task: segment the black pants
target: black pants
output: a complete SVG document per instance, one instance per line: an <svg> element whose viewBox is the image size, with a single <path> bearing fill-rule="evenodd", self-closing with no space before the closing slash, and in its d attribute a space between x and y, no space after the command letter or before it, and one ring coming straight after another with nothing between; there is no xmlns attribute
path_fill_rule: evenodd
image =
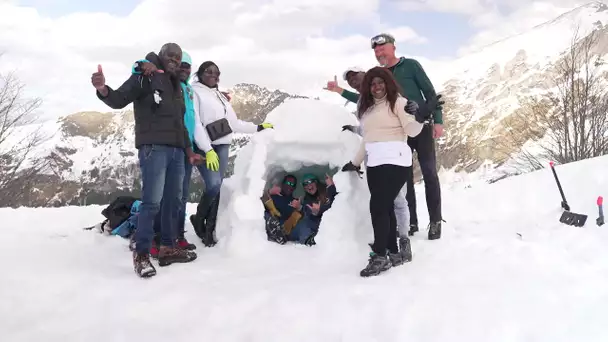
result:
<svg viewBox="0 0 608 342"><path fill-rule="evenodd" d="M419 135L413 138L408 138L408 146L417 152L417 157L420 165L425 187L425 193L430 222L438 222L442 220L441 203L441 193L439 180L436 167L436 159L435 142L433 138L433 130L431 125L425 125ZM413 178L413 167L409 167L406 172L407 176L407 193L406 197L410 215L410 224L418 225L418 219L416 211L416 199Z"/></svg>
<svg viewBox="0 0 608 342"><path fill-rule="evenodd" d="M386 255L387 248L392 253L398 253L397 240L397 227L394 209L394 201L400 190L406 181L406 168L401 166L386 164L367 168L367 181L371 196L370 199L370 211L374 234L374 243L371 249L377 254L382 255Z"/></svg>

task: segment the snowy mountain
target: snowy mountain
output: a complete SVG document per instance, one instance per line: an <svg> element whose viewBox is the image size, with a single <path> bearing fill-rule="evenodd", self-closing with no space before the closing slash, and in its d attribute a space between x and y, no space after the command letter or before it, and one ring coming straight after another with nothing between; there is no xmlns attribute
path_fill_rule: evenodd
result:
<svg viewBox="0 0 608 342"><path fill-rule="evenodd" d="M452 181L455 173L468 172L490 179L495 174L494 169L506 170L513 155L522 145L542 138L542 132L517 131L510 119L521 107L521 100L542 94L554 87L555 67L572 44L573 33L578 26L578 42L583 41L594 30L600 37L593 49L594 55L604 56L608 51L608 6L600 2L591 2L520 34L494 43L456 60L444 74L444 79L434 80L436 87L444 96L447 102L444 109L445 135L438 142L438 163ZM133 138L133 121L131 112L114 114L85 112L69 115L54 123L46 124L44 128L50 134L58 132L44 147L46 156L52 159L55 172L40 178L24 205L51 205L105 203L114 195L124 192L138 192L140 187ZM233 96L232 104L240 118L258 123L270 112L286 99L299 97L276 90L272 91L254 84L240 84L229 90ZM231 151L230 174L232 171L232 161L239 150L249 142L249 136L241 135L234 141ZM199 177L195 175L192 200L196 199L201 189ZM519 134L515 143L506 137L514 132ZM420 179L419 168L415 167L416 177Z"/></svg>
<svg viewBox="0 0 608 342"><path fill-rule="evenodd" d="M42 127L47 140L37 151L38 156L42 155L51 161L52 171L40 176L32 187L30 196L24 196L26 202L18 204L31 206L46 205L56 206L107 203L109 199L119 194L132 193L138 194L141 186L134 139L134 119L131 109L117 113L81 112L65 116L54 122L46 122ZM239 118L261 124L268 113L287 99L302 97L278 91L273 91L251 84L239 84L228 90L232 97L231 101ZM231 149L231 158L227 173L232 174L232 162L236 153L250 140L247 134L236 134ZM191 200L197 200L202 190L202 182L199 175L195 171L191 193Z"/></svg>
<svg viewBox="0 0 608 342"><path fill-rule="evenodd" d="M509 117L522 106L520 100L543 94L555 87L556 67L571 47L587 39L594 30L598 38L591 50L596 57L601 57L608 53L608 6L601 2L591 2L520 34L501 40L463 57L450 64L447 80L437 87L446 99L445 113L446 136L440 142L440 158L442 166L447 169L473 171L485 165L498 166L507 161L523 143L539 137L533 136L518 137L518 143L514 144L505 137L510 128ZM577 39L573 40L577 30Z"/></svg>
<svg viewBox="0 0 608 342"><path fill-rule="evenodd" d="M608 305L608 255L606 226L596 227L596 197L607 187L608 156L556 167L572 211L589 215L586 226L579 228L559 223L561 199L550 170L546 169L492 184L476 183L466 188L446 190L442 193L445 223L441 240L428 241L423 230L412 238L413 262L392 268L378 277L363 279L358 274L367 261L373 235L369 217L367 181L351 173L339 173L333 177L339 193L331 208L324 214L314 247L275 244L266 240L260 195L267 182L280 177L281 172L299 170L334 173L334 167L346 162L358 146L359 138L349 132L334 133L342 125L355 121L348 111L320 101L291 99L268 115L278 128L258 133L236 158L234 176L226 180L222 192L217 230L218 246L204 249L187 221L186 237L197 245L198 259L191 263L157 268L157 276L144 282L134 274L127 240L81 229L100 222L102 206L0 209L0 218L7 228L0 235L0 258L6 261L0 286L0 327L5 341L87 341L174 340L296 342L321 341L413 341L440 342L535 341L542 342L571 341L600 342L608 340L604 314ZM420 221L427 222L423 187L417 187ZM326 123L313 135L319 119ZM189 204L186 211L194 213L196 204ZM23 256L23 243L29 247Z"/></svg>

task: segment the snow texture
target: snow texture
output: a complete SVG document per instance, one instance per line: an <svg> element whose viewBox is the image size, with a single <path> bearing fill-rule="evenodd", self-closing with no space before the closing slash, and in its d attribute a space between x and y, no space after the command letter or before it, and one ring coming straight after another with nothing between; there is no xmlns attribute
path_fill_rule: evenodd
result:
<svg viewBox="0 0 608 342"><path fill-rule="evenodd" d="M556 167L573 211L590 215L586 227L578 228L559 224L561 198L549 169L488 184L476 183L465 188L443 188L444 228L441 240L427 241L424 226L412 241L414 260L371 279L358 276L367 261L367 243L372 241L366 181L351 173L339 173L334 177L339 194L332 209L325 214L316 246L279 245L266 241L259 197L277 167L291 172L304 165L342 166L354 152L360 139L349 132L341 132L341 125L354 123L355 118L342 108L310 100L289 100L271 113L269 119L277 128L257 134L237 158L235 175L223 187L218 229L219 245L205 249L195 237L188 222L186 235L198 246L199 257L194 263L158 268L158 275L148 280L139 279L133 271L127 240L80 229L101 222L101 206L69 207L54 209L0 209L2 223L0 259L5 260L0 285L0 330L3 341L265 341L455 341L530 341L608 341L605 314L608 303L608 226L596 227L596 197L608 187L608 156ZM423 187L417 189L421 225L427 221ZM195 204L188 205L188 214L195 213Z"/></svg>

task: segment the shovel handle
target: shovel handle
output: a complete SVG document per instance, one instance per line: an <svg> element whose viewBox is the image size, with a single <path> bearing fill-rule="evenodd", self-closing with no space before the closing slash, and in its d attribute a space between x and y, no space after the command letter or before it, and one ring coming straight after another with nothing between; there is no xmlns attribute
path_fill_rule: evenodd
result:
<svg viewBox="0 0 608 342"><path fill-rule="evenodd" d="M602 206L603 204L603 197L601 196L600 195L597 199L597 204L598 206Z"/></svg>

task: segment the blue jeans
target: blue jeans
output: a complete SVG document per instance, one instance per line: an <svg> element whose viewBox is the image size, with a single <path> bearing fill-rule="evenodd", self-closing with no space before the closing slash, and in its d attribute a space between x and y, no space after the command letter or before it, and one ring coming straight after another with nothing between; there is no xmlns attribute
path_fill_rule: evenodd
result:
<svg viewBox="0 0 608 342"><path fill-rule="evenodd" d="M312 220L308 217L304 215L299 221L293 229L287 238L291 241L295 241L304 244L309 237L313 234L313 232L317 231L319 223Z"/></svg>
<svg viewBox="0 0 608 342"><path fill-rule="evenodd" d="M186 157L184 163L184 175L182 189L182 196L181 200L182 204L178 210L177 235L178 239L183 239L185 236L185 228L186 206L188 199L189 195L189 191L191 176L193 167L187 159ZM166 207L164 199L161 202L161 208L155 219L154 227L154 231L157 236L160 236L161 232L161 213L166 211L170 213Z"/></svg>
<svg viewBox="0 0 608 342"><path fill-rule="evenodd" d="M202 177L205 184L205 196L214 197L220 193L222 182L225 175L229 160L229 156L230 144L223 144L221 145L212 145L213 148L218 155L219 159L219 170L215 171L209 170L204 163L198 166L197 167Z"/></svg>
<svg viewBox="0 0 608 342"><path fill-rule="evenodd" d="M144 145L139 148L138 155L141 172L142 186L140 212L138 216L137 229L135 233L136 251L139 254L149 253L154 233L154 225L156 217L160 210L162 200L165 208L160 212L161 232L161 244L167 246L174 246L175 234L177 228L178 214L182 210L182 189L184 174L185 153L183 149L164 145Z"/></svg>

